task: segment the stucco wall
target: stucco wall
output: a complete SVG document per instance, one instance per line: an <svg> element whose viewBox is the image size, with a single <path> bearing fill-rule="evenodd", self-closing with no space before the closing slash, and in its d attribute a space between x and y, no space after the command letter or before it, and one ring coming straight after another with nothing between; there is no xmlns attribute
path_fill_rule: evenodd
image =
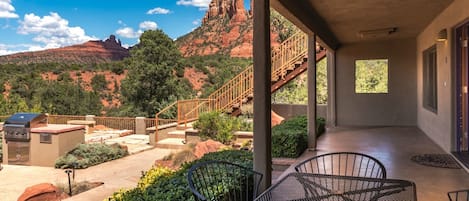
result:
<svg viewBox="0 0 469 201"><path fill-rule="evenodd" d="M289 119L295 116L302 115L306 115L307 113L307 105L293 104L272 104L272 110L278 114L286 119ZM317 105L317 116L320 117L326 118L327 114L326 109L327 109L327 105Z"/></svg>
<svg viewBox="0 0 469 201"><path fill-rule="evenodd" d="M340 126L401 126L416 125L416 88L415 39L400 39L402 40L372 42L366 43L346 44L337 51L336 69L337 123ZM355 94L355 59L388 59L388 94Z"/></svg>
<svg viewBox="0 0 469 201"><path fill-rule="evenodd" d="M455 113L453 112L452 105L455 100L452 92L455 88L455 84L452 75L452 58L451 53L453 36L453 28L465 20L469 18L469 13L467 9L469 6L469 1L465 0L456 0L449 6L438 16L421 32L417 38L417 64L418 72L417 77L418 99L417 119L419 128L426 133L429 137L446 151L451 151L453 148L452 144L455 124L453 124L455 117ZM423 87L423 65L422 52L437 43L437 68L438 112L434 113L424 108L422 103ZM436 42L435 39L438 32L445 28L448 30L448 40L445 42Z"/></svg>
<svg viewBox="0 0 469 201"><path fill-rule="evenodd" d="M45 143L40 143L40 133L31 133L31 148L30 157L31 165L38 166L54 166L56 159L64 155L69 151L76 147L79 143L84 143L84 132L83 128L78 130L55 134L51 134L52 142L51 144Z"/></svg>

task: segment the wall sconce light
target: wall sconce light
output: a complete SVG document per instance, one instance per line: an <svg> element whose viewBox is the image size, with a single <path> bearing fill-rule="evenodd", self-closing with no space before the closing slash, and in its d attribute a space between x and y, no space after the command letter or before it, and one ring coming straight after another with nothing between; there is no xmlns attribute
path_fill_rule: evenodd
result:
<svg viewBox="0 0 469 201"><path fill-rule="evenodd" d="M443 42L447 40L447 30L446 28L441 30L438 32L437 39L435 39L439 42Z"/></svg>

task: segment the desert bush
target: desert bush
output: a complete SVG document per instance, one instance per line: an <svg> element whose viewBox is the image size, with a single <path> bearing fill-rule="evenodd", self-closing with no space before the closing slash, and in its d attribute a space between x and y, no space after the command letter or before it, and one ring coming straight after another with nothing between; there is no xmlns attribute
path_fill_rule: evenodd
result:
<svg viewBox="0 0 469 201"><path fill-rule="evenodd" d="M128 151L122 148L117 144L113 145L101 144L81 144L69 152L64 156L61 157L56 160L55 165L56 168L72 168L72 167L80 169L81 168L85 168L102 163L108 161L113 160L124 157L124 156L128 155Z"/></svg>
<svg viewBox="0 0 469 201"><path fill-rule="evenodd" d="M226 151L214 152L205 154L201 159L191 162L183 164L179 170L175 171L171 171L162 167L154 167L143 175L139 182L139 186L133 189L117 191L107 200L112 201L133 201L156 200L183 200L192 201L194 199L188 187L187 176L187 171L193 164L204 161L213 160L222 160L242 165L251 168L253 167L253 156L251 152L239 150L224 150Z"/></svg>
<svg viewBox="0 0 469 201"><path fill-rule="evenodd" d="M199 135L202 140L211 139L221 142L225 144L229 144L235 138L233 133L241 128L242 121L239 119L220 112L209 112L201 114L197 122L194 123L193 127L199 130Z"/></svg>
<svg viewBox="0 0 469 201"><path fill-rule="evenodd" d="M272 128L272 157L286 157L295 158L299 156L303 151L307 149L308 144L307 139L307 126L308 120L306 116L302 115L293 118L289 120L285 121L278 125ZM318 137L325 132L325 118L317 118L316 121L316 132Z"/></svg>

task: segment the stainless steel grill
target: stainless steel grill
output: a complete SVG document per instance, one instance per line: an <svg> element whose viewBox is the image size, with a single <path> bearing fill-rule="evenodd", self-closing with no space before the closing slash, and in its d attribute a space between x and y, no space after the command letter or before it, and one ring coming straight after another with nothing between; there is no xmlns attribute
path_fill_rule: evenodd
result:
<svg viewBox="0 0 469 201"><path fill-rule="evenodd" d="M43 114L29 113L16 113L8 118L4 123L3 127L4 135L4 139L7 141L30 141L31 137L30 133L32 128L41 127L47 125L47 116Z"/></svg>

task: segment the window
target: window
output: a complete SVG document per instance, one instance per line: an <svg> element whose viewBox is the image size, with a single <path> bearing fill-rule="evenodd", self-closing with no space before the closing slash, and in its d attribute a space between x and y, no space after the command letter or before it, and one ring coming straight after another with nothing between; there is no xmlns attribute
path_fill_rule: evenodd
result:
<svg viewBox="0 0 469 201"><path fill-rule="evenodd" d="M371 59L367 60L355 60L355 93L388 93L388 59Z"/></svg>
<svg viewBox="0 0 469 201"><path fill-rule="evenodd" d="M436 44L423 52L423 104L424 108L436 113L437 111L437 59Z"/></svg>

